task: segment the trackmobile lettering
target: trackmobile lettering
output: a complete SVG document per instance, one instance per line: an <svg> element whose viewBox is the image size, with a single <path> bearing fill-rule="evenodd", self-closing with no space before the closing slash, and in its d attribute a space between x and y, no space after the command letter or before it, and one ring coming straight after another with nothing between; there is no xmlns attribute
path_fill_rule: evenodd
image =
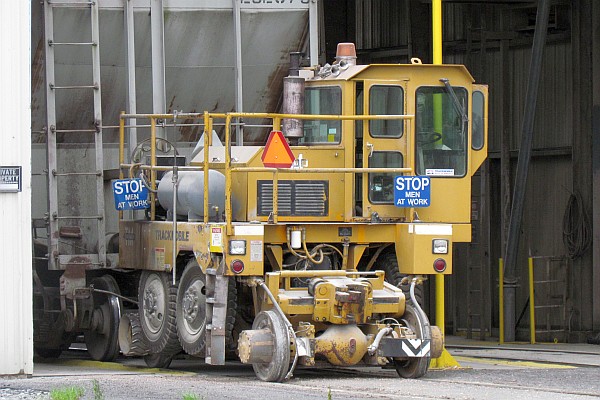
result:
<svg viewBox="0 0 600 400"><path fill-rule="evenodd" d="M173 240L173 231L171 230L158 230L156 231L155 232L155 239L158 240ZM179 241L189 241L189 231L177 231L177 235L176 239Z"/></svg>

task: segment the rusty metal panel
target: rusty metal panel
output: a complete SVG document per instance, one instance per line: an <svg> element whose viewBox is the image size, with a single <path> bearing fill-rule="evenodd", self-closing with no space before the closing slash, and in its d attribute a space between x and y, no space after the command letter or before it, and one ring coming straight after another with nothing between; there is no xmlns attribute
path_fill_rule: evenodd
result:
<svg viewBox="0 0 600 400"><path fill-rule="evenodd" d="M168 110L184 110L189 112L214 111L224 112L233 110L235 104L233 19L231 9L196 10L192 9L169 9L166 3L165 16L166 102ZM308 11L304 9L289 9L265 10L243 7L241 16L242 30L242 57L244 73L244 111L277 111L283 76L287 75L288 53L303 49L307 32ZM103 116L104 125L118 125L118 113L126 109L127 69L123 9L100 9L100 43ZM138 113L147 113L152 111L150 17L146 9L135 9L136 76ZM45 124L45 100L43 60L43 25L39 2L33 1L32 52L33 72L32 131L40 131ZM56 49L56 83L69 82L88 84L91 80L91 53L79 45ZM88 114L93 100L90 93L70 91L67 95L57 96L57 124L65 128L80 128L91 124L94 116ZM81 39L88 40L91 34L85 10L67 9L57 10L54 17L56 41ZM200 129L186 129L180 131L180 140L196 140ZM68 137L68 142L85 142L94 140L90 134ZM105 141L117 142L116 130L105 130ZM45 141L44 134L35 134L34 141ZM248 141L263 140L249 136Z"/></svg>
<svg viewBox="0 0 600 400"><path fill-rule="evenodd" d="M2 166L21 166L21 189L17 192L0 192L0 251L3 255L0 267L2 274L0 281L0 313L2 320L0 327L0 375L31 375L33 371L32 277L31 270L32 265L31 212L31 166L30 138L28 134L30 127L30 103L31 83L29 74L30 56L30 6L28 2L0 2L0 48L3 52L0 62L0 118L4 123L4 127L0 131L0 158Z"/></svg>

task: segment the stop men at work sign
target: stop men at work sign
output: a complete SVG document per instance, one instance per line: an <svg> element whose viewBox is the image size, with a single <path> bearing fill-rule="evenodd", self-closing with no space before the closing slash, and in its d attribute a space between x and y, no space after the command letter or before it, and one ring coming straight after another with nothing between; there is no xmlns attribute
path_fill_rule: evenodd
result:
<svg viewBox="0 0 600 400"><path fill-rule="evenodd" d="M431 192L430 187L430 178L426 176L396 176L394 182L394 204L398 207L422 208L430 206L430 197Z"/></svg>
<svg viewBox="0 0 600 400"><path fill-rule="evenodd" d="M145 209L150 207L149 194L148 188L143 183L142 179L136 178L134 179L126 179L114 180L112 184L115 203L115 208L120 211L129 210L136 210Z"/></svg>

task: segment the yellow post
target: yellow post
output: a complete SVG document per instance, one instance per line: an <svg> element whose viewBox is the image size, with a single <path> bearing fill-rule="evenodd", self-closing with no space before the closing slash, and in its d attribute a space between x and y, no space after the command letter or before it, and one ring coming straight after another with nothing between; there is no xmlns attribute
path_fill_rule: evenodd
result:
<svg viewBox="0 0 600 400"><path fill-rule="evenodd" d="M432 15L433 63L442 65L442 0L432 0ZM440 274L436 276L435 284L436 304L436 324L441 330L443 336L445 336L445 302L444 279L444 275ZM446 368L459 366L458 362L452 357L448 351L444 348L441 356L436 359L432 359L431 364L431 368Z"/></svg>
<svg viewBox="0 0 600 400"><path fill-rule="evenodd" d="M151 168L156 166L156 118L151 116ZM155 219L155 209L156 211L155 199L156 195L154 191L156 188L155 182L156 180L156 171L152 168L150 172L150 185L152 190L150 193L151 201L151 220L154 221Z"/></svg>
<svg viewBox="0 0 600 400"><path fill-rule="evenodd" d="M499 344L504 344L504 288L503 284L504 274L504 267L503 260L501 257L499 260Z"/></svg>
<svg viewBox="0 0 600 400"><path fill-rule="evenodd" d="M530 343L535 345L536 341L536 336L535 313L534 290L534 267L533 258L529 256L528 262L529 260L529 289L530 301L529 305L530 311Z"/></svg>

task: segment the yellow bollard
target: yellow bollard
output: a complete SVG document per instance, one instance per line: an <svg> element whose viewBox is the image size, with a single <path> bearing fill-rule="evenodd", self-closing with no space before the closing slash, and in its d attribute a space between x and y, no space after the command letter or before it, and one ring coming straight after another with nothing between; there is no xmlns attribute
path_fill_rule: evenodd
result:
<svg viewBox="0 0 600 400"><path fill-rule="evenodd" d="M499 257L499 344L504 344L504 297L503 292L504 288L503 284L504 274L504 268L503 259Z"/></svg>
<svg viewBox="0 0 600 400"><path fill-rule="evenodd" d="M529 305L530 311L530 344L536 344L535 317L535 313L534 290L534 271L533 266L534 268L533 258L529 256L528 262L529 260L529 289L530 301Z"/></svg>

